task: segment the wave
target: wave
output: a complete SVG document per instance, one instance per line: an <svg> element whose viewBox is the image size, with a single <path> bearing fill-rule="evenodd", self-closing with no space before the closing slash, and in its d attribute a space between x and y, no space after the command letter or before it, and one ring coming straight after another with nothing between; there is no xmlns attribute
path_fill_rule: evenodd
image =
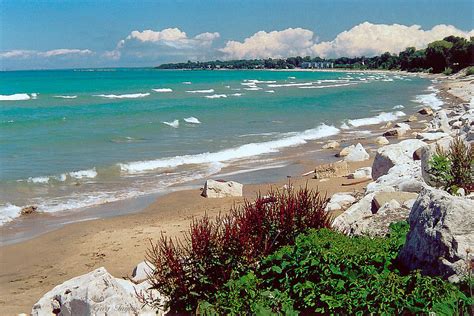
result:
<svg viewBox="0 0 474 316"><path fill-rule="evenodd" d="M0 95L0 101L20 101L27 100L31 99L31 96L26 93L17 93L19 94L5 95Z"/></svg>
<svg viewBox="0 0 474 316"><path fill-rule="evenodd" d="M28 178L27 182L34 183L42 183L40 184L48 183L49 181L49 177L42 176L44 177L32 177Z"/></svg>
<svg viewBox="0 0 474 316"><path fill-rule="evenodd" d="M318 89L329 88L340 87L352 85L356 85L358 83L346 83L342 84L327 85L315 86L304 86L298 87L301 89Z"/></svg>
<svg viewBox="0 0 474 316"><path fill-rule="evenodd" d="M406 114L404 112L400 111L395 111L397 112L388 112L390 113L383 112L377 115L377 116L365 118L355 119L348 120L347 122L350 126L355 127L378 124L385 122L394 121L401 117L405 116Z"/></svg>
<svg viewBox="0 0 474 316"><path fill-rule="evenodd" d="M436 96L439 91L440 90L438 90L432 86L430 86L429 88L428 86L428 91L433 91L433 93L420 95L416 96L414 101L430 107L434 110L438 110L443 106L444 102Z"/></svg>
<svg viewBox="0 0 474 316"><path fill-rule="evenodd" d="M240 93L233 93L235 94L231 94L231 96L241 96L244 94Z"/></svg>
<svg viewBox="0 0 474 316"><path fill-rule="evenodd" d="M213 95L205 96L206 98L211 99L226 98L227 98L227 95L223 94L215 94Z"/></svg>
<svg viewBox="0 0 474 316"><path fill-rule="evenodd" d="M291 87L308 86L313 85L313 82L307 82L305 83L295 83L277 84L269 84L266 86L270 88L285 87Z"/></svg>
<svg viewBox="0 0 474 316"><path fill-rule="evenodd" d="M251 91L255 91L262 90L262 88L258 87L254 86L256 87L243 88L246 90Z"/></svg>
<svg viewBox="0 0 474 316"><path fill-rule="evenodd" d="M133 94L123 94L119 95L111 94L104 94L94 95L94 96L106 98L111 99L128 99L141 98L146 97L150 95L150 93L137 93Z"/></svg>
<svg viewBox="0 0 474 316"><path fill-rule="evenodd" d="M73 172L69 172L70 177L77 179L88 178L94 178L96 177L98 173L97 174L96 168L91 168L93 169L75 171Z"/></svg>
<svg viewBox="0 0 474 316"><path fill-rule="evenodd" d="M267 90L264 92L269 93L275 93L275 90Z"/></svg>
<svg viewBox="0 0 474 316"><path fill-rule="evenodd" d="M397 105L392 108L394 109L402 109L405 107L402 105Z"/></svg>
<svg viewBox="0 0 474 316"><path fill-rule="evenodd" d="M174 128L178 128L179 126L179 120L177 119L171 122L169 122L163 121L162 123L169 126Z"/></svg>
<svg viewBox="0 0 474 316"><path fill-rule="evenodd" d="M158 88L156 89L151 89L155 92L162 93L166 93L174 91L170 88Z"/></svg>
<svg viewBox="0 0 474 316"><path fill-rule="evenodd" d="M184 121L188 123L195 124L201 124L201 123L198 118L194 117L187 117L189 118L184 118Z"/></svg>
<svg viewBox="0 0 474 316"><path fill-rule="evenodd" d="M254 84L272 84L277 82L273 80L269 81L264 81L253 79L247 79L249 80L244 80L245 83Z"/></svg>
<svg viewBox="0 0 474 316"><path fill-rule="evenodd" d="M186 82L182 82L182 84L189 85L193 83L189 81L184 81Z"/></svg>
<svg viewBox="0 0 474 316"><path fill-rule="evenodd" d="M6 223L11 221L20 216L22 208L18 206L8 203L7 204L1 205L0 206L0 225L2 225Z"/></svg>
<svg viewBox="0 0 474 316"><path fill-rule="evenodd" d="M58 95L53 97L56 98L69 99L73 99L77 98L77 95Z"/></svg>
<svg viewBox="0 0 474 316"><path fill-rule="evenodd" d="M128 173L141 173L162 168L174 168L182 165L212 163L221 163L233 160L251 157L269 153L274 153L284 148L305 144L307 141L335 135L341 130L333 126L322 124L316 128L307 130L293 135L270 141L258 143L250 143L237 147L211 153L209 152L193 155L178 156L153 160L124 163L119 164L122 171Z"/></svg>
<svg viewBox="0 0 474 316"><path fill-rule="evenodd" d="M212 93L216 90L212 89L205 89L203 90L191 90L185 91L188 93Z"/></svg>

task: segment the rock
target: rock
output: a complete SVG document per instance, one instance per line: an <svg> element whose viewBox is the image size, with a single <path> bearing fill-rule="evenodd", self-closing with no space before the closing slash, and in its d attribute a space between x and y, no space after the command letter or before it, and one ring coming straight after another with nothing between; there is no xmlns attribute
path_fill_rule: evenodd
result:
<svg viewBox="0 0 474 316"><path fill-rule="evenodd" d="M324 149L332 149L340 147L340 144L336 141L333 141L329 142L322 147Z"/></svg>
<svg viewBox="0 0 474 316"><path fill-rule="evenodd" d="M326 164L321 165L315 168L314 175L315 179L318 179L329 178L347 176L349 173L347 162L343 161L338 162Z"/></svg>
<svg viewBox="0 0 474 316"><path fill-rule="evenodd" d="M425 141L433 141L438 140L445 137L450 136L446 133L442 132L427 132L425 133L418 133L417 138L422 140Z"/></svg>
<svg viewBox="0 0 474 316"><path fill-rule="evenodd" d="M350 151L348 155L343 159L346 161L351 162L364 161L369 159L369 155L364 148L360 143L358 143L353 150Z"/></svg>
<svg viewBox="0 0 474 316"><path fill-rule="evenodd" d="M387 139L387 138L383 136L378 136L380 137L377 137L375 141L377 143L375 144L382 145L386 145L390 143Z"/></svg>
<svg viewBox="0 0 474 316"><path fill-rule="evenodd" d="M328 204L327 211L336 210L346 209L352 205L356 200L355 197L347 193L335 193L331 198Z"/></svg>
<svg viewBox="0 0 474 316"><path fill-rule="evenodd" d="M395 201L400 205L401 205L408 200L416 199L418 195L417 193L406 192L402 192L399 191L395 192L377 192L374 197L373 199L372 210L376 210L380 209L383 205L391 201Z"/></svg>
<svg viewBox="0 0 474 316"><path fill-rule="evenodd" d="M406 200L403 204L404 207L410 210L411 210L411 209L416 201L416 199L409 199L411 200Z"/></svg>
<svg viewBox="0 0 474 316"><path fill-rule="evenodd" d="M417 112L420 114L425 115L433 115L433 110L431 108L425 107L421 109Z"/></svg>
<svg viewBox="0 0 474 316"><path fill-rule="evenodd" d="M409 130L411 130L411 128L408 124L404 123L396 123L395 126L397 128L401 128L408 131Z"/></svg>
<svg viewBox="0 0 474 316"><path fill-rule="evenodd" d="M397 186L400 191L407 192L413 192L418 193L422 190L423 186L423 182L415 179L406 179L408 180L401 181ZM421 171L421 167L420 165L420 169ZM420 177L420 175L417 176Z"/></svg>
<svg viewBox="0 0 474 316"><path fill-rule="evenodd" d="M410 115L406 121L407 122L414 122L418 120L416 116L414 115Z"/></svg>
<svg viewBox="0 0 474 316"><path fill-rule="evenodd" d="M57 286L47 293L33 306L31 315L35 316L50 315L56 314L66 315L156 315L156 311L148 307L143 307L137 298L135 291L138 287L129 281L117 279L108 273L105 268L101 267L89 273L71 279ZM158 313L163 315L163 312Z"/></svg>
<svg viewBox="0 0 474 316"><path fill-rule="evenodd" d="M419 148L427 144L422 141L418 140L408 139L401 142L397 144L388 145L380 148L377 151L372 168L372 177L375 181L381 176L387 174L390 168L398 164L401 164L413 161L413 152Z"/></svg>
<svg viewBox="0 0 474 316"><path fill-rule="evenodd" d="M428 145L421 147L418 155L420 156L421 164L421 172L423 180L428 184L435 187L440 186L434 178L430 173L430 168L431 168L429 163L432 158L436 153L438 145L442 150L448 150L450 144L453 139L452 137L446 137Z"/></svg>
<svg viewBox="0 0 474 316"><path fill-rule="evenodd" d="M155 269L154 265L147 261L142 261L134 268L132 272L132 276L131 280L135 283L140 283L148 279L148 276L152 274Z"/></svg>
<svg viewBox="0 0 474 316"><path fill-rule="evenodd" d="M22 208L20 214L23 215L29 215L37 212L38 207L36 206L27 206Z"/></svg>
<svg viewBox="0 0 474 316"><path fill-rule="evenodd" d="M243 185L237 182L231 181L226 181L224 182L212 180L207 180L204 187L202 194L203 197L212 198L235 197L241 197L243 194Z"/></svg>
<svg viewBox="0 0 474 316"><path fill-rule="evenodd" d="M430 275L438 275L455 282L462 278L467 272L467 261L472 266L472 259L468 257L468 250L472 253L474 242L474 201L465 198L453 196L443 191L429 187L425 187L418 197L409 215L410 229L405 243L399 255L400 262L410 270L421 269L423 273Z"/></svg>
<svg viewBox="0 0 474 316"><path fill-rule="evenodd" d="M371 178L372 168L370 167L364 167L356 170L347 177L350 179L356 179L367 178Z"/></svg>
<svg viewBox="0 0 474 316"><path fill-rule="evenodd" d="M384 134L383 132L383 136L390 137L399 137L404 136L407 132L409 130L402 128L395 128L387 130Z"/></svg>
<svg viewBox="0 0 474 316"><path fill-rule="evenodd" d="M355 147L355 145L351 145L347 147L346 147L341 150L339 154L335 155L339 157L344 157L348 155Z"/></svg>
<svg viewBox="0 0 474 316"><path fill-rule="evenodd" d="M434 131L441 131L446 133L450 133L451 129L449 125L449 121L445 110L439 110L435 115L433 119L430 124L431 130Z"/></svg>
<svg viewBox="0 0 474 316"><path fill-rule="evenodd" d="M400 165L396 165L389 170L387 174L380 177L371 186L372 192L376 192L381 190L381 188L392 187L394 191L400 191L408 184L414 188L415 192L417 192L421 189L416 189L424 184L421 173L421 163L418 161L412 161Z"/></svg>
<svg viewBox="0 0 474 316"><path fill-rule="evenodd" d="M371 205L374 193L368 194L359 201L353 205L343 213L337 217L335 219L332 224L332 227L337 230L345 233L351 235L357 230L357 222L366 217L372 216Z"/></svg>
<svg viewBox="0 0 474 316"><path fill-rule="evenodd" d="M341 211L343 209L341 205L337 203L333 203L329 202L328 203L326 206L325 211L331 212L336 211Z"/></svg>

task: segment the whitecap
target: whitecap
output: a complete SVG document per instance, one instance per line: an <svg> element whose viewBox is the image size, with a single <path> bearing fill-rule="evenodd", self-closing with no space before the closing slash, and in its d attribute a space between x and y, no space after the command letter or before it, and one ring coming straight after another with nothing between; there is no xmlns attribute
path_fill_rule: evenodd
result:
<svg viewBox="0 0 474 316"><path fill-rule="evenodd" d="M235 94L231 94L231 96L239 96L237 97L244 95L241 93L233 93Z"/></svg>
<svg viewBox="0 0 474 316"><path fill-rule="evenodd" d="M275 93L275 91L273 90L267 90L264 92L269 93Z"/></svg>
<svg viewBox="0 0 474 316"><path fill-rule="evenodd" d="M246 90L251 91L255 91L262 90L262 88L258 87L251 87L247 88L243 88Z"/></svg>
<svg viewBox="0 0 474 316"><path fill-rule="evenodd" d="M178 128L179 126L179 120L177 119L171 122L169 122L163 121L162 123L169 126L174 128Z"/></svg>
<svg viewBox="0 0 474 316"><path fill-rule="evenodd" d="M195 124L201 124L201 123L198 118L194 117L187 117L189 118L184 118L184 121L188 123Z"/></svg>
<svg viewBox="0 0 474 316"><path fill-rule="evenodd" d="M73 99L77 98L77 95L58 95L53 97L56 98L69 99Z"/></svg>
<svg viewBox="0 0 474 316"><path fill-rule="evenodd" d="M223 94L215 94L213 95L205 96L206 98L211 99L226 98L227 98L227 95Z"/></svg>
<svg viewBox="0 0 474 316"><path fill-rule="evenodd" d="M20 216L22 208L18 206L8 203L7 204L1 205L0 206L0 225L2 225L13 220L14 219Z"/></svg>
<svg viewBox="0 0 474 316"><path fill-rule="evenodd" d="M5 95L0 95L0 101L18 101L27 100L31 99L30 95L29 95L25 93L17 93L19 94Z"/></svg>
<svg viewBox="0 0 474 316"><path fill-rule="evenodd" d="M277 84L269 84L266 86L270 88L285 87L291 87L308 86L313 85L313 82L306 82L304 83L295 83Z"/></svg>
<svg viewBox="0 0 474 316"><path fill-rule="evenodd" d="M439 92L439 90L435 89L435 88L431 86L427 88L429 91L433 91L433 93L427 94L417 95L413 101L430 107L434 110L438 110L439 109L443 106L444 102L440 99L437 96L437 92Z"/></svg>
<svg viewBox="0 0 474 316"><path fill-rule="evenodd" d="M405 113L400 111L395 111L397 112L391 112L387 113L383 112L373 117L354 119L348 120L347 122L350 126L357 127L369 125L379 124L385 122L394 121L401 117L405 116L406 114Z"/></svg>
<svg viewBox="0 0 474 316"><path fill-rule="evenodd" d="M49 177L43 176L39 177L29 177L27 181L31 183L37 183L44 184L49 182Z"/></svg>
<svg viewBox="0 0 474 316"><path fill-rule="evenodd" d="M212 89L204 89L202 90L191 90L185 91L188 93L212 93L216 90Z"/></svg>
<svg viewBox="0 0 474 316"><path fill-rule="evenodd" d="M189 85L193 83L189 81L184 81L186 82L182 82L182 84Z"/></svg>
<svg viewBox="0 0 474 316"><path fill-rule="evenodd" d="M94 95L94 96L106 98L111 99L128 99L141 98L146 97L150 95L150 93L137 93L133 94L123 94L119 95L111 94L104 94Z"/></svg>
<svg viewBox="0 0 474 316"><path fill-rule="evenodd" d="M141 173L161 168L173 168L183 165L213 163L221 163L233 160L251 157L270 153L274 153L284 148L291 147L304 144L311 140L322 138L338 134L340 130L333 126L323 124L315 128L307 130L282 137L282 138L270 141L258 143L252 143L211 153L209 152L193 155L178 156L153 160L124 163L119 164L122 172L131 173Z"/></svg>
<svg viewBox="0 0 474 316"><path fill-rule="evenodd" d="M97 174L96 168L91 168L93 169L75 171L73 172L69 172L69 175L73 178L77 179L88 178L94 178L96 177L98 173Z"/></svg>
<svg viewBox="0 0 474 316"><path fill-rule="evenodd" d="M397 105L392 108L394 109L402 109L405 107L402 105Z"/></svg>
<svg viewBox="0 0 474 316"><path fill-rule="evenodd" d="M173 92L174 91L170 88L158 88L156 89L152 89L154 92L163 93Z"/></svg>

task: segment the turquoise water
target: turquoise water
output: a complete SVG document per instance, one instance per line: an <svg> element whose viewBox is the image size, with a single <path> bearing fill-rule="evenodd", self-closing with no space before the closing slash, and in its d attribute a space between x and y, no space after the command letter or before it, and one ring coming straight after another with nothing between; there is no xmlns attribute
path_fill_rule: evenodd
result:
<svg viewBox="0 0 474 316"><path fill-rule="evenodd" d="M52 212L90 206L164 190L171 185L216 174L225 166L258 159L271 164L271 158L283 149L339 133L342 128L360 128L368 124L397 119L417 105L414 101L430 85L430 81L416 77L390 74L310 72L244 71L168 71L149 69L100 69L94 70L30 71L0 72L0 222L6 222L17 216L19 207L32 204L38 205L41 211Z"/></svg>

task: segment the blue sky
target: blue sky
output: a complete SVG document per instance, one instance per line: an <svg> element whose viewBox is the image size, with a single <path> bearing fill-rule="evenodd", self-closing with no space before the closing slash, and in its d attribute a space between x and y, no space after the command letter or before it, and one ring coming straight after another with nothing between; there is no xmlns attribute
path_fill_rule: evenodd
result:
<svg viewBox="0 0 474 316"><path fill-rule="evenodd" d="M282 57L290 53L330 56L338 56L347 51L347 55L362 53L368 55L378 53L379 49L370 43L393 31L394 43L388 43L386 38L379 43L380 50L387 49L396 53L395 43L401 45L413 43L422 47L428 39L454 32L462 36L472 35L474 6L471 0L393 1L357 1L353 0L337 1L214 1L185 0L161 1L104 0L100 1L48 1L0 0L0 69L11 69L120 66L148 66L171 61L185 61L189 59L222 58ZM337 38L343 31L352 31L349 40L344 33L337 44ZM340 44L352 40L360 42L349 46ZM413 37L412 42L401 41L396 39ZM143 32L145 29L151 32L132 35L133 31ZM360 38L361 34L371 34L368 38ZM432 29L440 25L454 26L448 27ZM408 28L415 25L419 28Z"/></svg>

